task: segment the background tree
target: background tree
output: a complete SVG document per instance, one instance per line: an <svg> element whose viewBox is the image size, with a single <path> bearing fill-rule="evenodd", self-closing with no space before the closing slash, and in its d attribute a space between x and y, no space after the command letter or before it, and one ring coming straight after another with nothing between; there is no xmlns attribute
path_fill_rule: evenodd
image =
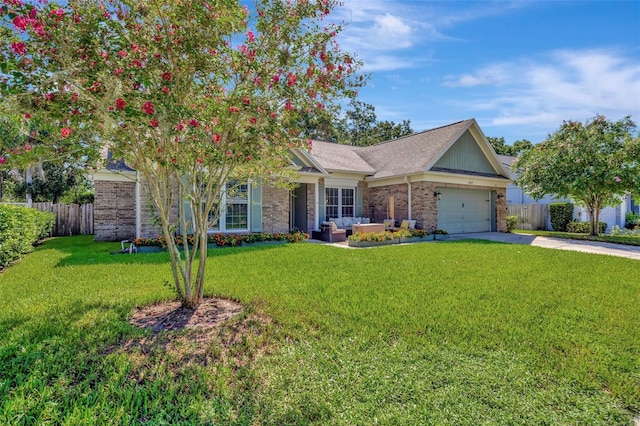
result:
<svg viewBox="0 0 640 426"><path fill-rule="evenodd" d="M36 173L31 183L28 185L24 179L14 186L12 190L12 194L15 199L24 199L28 190L34 202L50 202L57 203L62 201L76 203L92 202L92 185L86 175L88 168L86 164L74 164L54 162L50 161L42 163L41 173Z"/></svg>
<svg viewBox="0 0 640 426"><path fill-rule="evenodd" d="M414 133L410 126L410 120L404 120L400 125L392 121L386 121L378 122L374 106L361 101L353 100L350 104L350 108L344 113L344 117L335 119L335 126L337 137L339 143L357 146L368 146Z"/></svg>
<svg viewBox="0 0 640 426"><path fill-rule="evenodd" d="M518 157L526 151L531 149L534 145L526 139L519 140L515 141L512 145L506 145L504 137L487 137L487 139L494 149L497 154L501 155L505 155Z"/></svg>
<svg viewBox="0 0 640 426"><path fill-rule="evenodd" d="M515 182L534 198L539 199L546 194L555 194L565 197L569 197L585 206L590 216L590 235L599 235L598 226L600 211L603 207L614 205L619 202L619 196L629 192L638 193L640 186L640 153L638 136L634 134L637 125L628 116L616 122L608 121L604 116L598 116L584 123L570 121L563 123L561 127L544 141L522 155L512 167L522 174Z"/></svg>
<svg viewBox="0 0 640 426"><path fill-rule="evenodd" d="M223 191L235 191L230 182L245 183L260 176L272 184L287 185L290 148L309 146L301 129L302 115L329 107L337 100L353 97L364 79L356 74L360 64L340 49L335 40L342 27L326 22L326 18L337 3L333 0L284 2L280 0L257 1L252 14L236 0L179 0L142 2L131 0L72 0L63 4L40 2L31 4L5 0L2 10L0 53L4 80L0 84L1 96L24 118L21 122L23 132L41 140L50 135L44 146L51 148L58 139L65 151L108 143L116 158L121 157L141 173L168 244L176 293L185 306L194 308L203 300L207 232L219 215ZM193 249L184 241L183 252L179 251L172 237L177 230L194 234ZM174 204L180 205L180 223L171 222L170 213ZM50 127L26 130L28 121L36 119ZM7 161L16 161L20 153L13 152ZM191 219L187 220L186 209L191 210Z"/></svg>

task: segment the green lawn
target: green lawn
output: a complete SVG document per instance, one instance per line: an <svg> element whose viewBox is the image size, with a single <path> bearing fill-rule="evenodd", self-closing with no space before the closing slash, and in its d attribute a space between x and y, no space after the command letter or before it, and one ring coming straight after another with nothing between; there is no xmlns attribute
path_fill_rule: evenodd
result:
<svg viewBox="0 0 640 426"><path fill-rule="evenodd" d="M248 305L248 313L226 325L212 341L189 344L187 331L157 337L126 322L134 307L171 298L167 254L109 256L119 245L92 242L90 237L67 237L50 240L0 276L0 424L391 424L629 424L640 409L640 262L627 259L481 241L430 243L352 250L312 244L292 244L262 248L215 249L210 251L207 292L234 298ZM232 341L228 350L221 350L222 341ZM270 316L272 323L254 320Z"/></svg>

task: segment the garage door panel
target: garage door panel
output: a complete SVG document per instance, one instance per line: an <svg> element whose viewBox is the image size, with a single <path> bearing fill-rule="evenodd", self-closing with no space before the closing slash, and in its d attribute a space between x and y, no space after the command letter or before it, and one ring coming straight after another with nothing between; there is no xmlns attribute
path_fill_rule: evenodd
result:
<svg viewBox="0 0 640 426"><path fill-rule="evenodd" d="M440 188L440 198L437 203L438 213L438 228L444 229L453 234L457 233L484 232L490 231L491 226L490 219L490 192L482 190L461 189L453 188Z"/></svg>

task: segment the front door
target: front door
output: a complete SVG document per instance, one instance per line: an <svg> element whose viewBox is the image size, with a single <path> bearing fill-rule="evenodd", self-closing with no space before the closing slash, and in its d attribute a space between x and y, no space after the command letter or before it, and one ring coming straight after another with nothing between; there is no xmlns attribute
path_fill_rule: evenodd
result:
<svg viewBox="0 0 640 426"><path fill-rule="evenodd" d="M303 232L308 232L307 217L307 184L299 184L291 193L291 206L290 210L291 214L290 221L290 228L299 230Z"/></svg>

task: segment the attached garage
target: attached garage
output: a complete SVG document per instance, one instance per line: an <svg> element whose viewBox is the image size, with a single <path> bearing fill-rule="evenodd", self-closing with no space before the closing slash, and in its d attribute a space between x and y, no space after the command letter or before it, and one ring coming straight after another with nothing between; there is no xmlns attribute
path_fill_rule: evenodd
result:
<svg viewBox="0 0 640 426"><path fill-rule="evenodd" d="M491 199L491 192L486 190L447 188L438 188L437 215L437 228L446 230L452 234L482 232L489 232L492 230Z"/></svg>

